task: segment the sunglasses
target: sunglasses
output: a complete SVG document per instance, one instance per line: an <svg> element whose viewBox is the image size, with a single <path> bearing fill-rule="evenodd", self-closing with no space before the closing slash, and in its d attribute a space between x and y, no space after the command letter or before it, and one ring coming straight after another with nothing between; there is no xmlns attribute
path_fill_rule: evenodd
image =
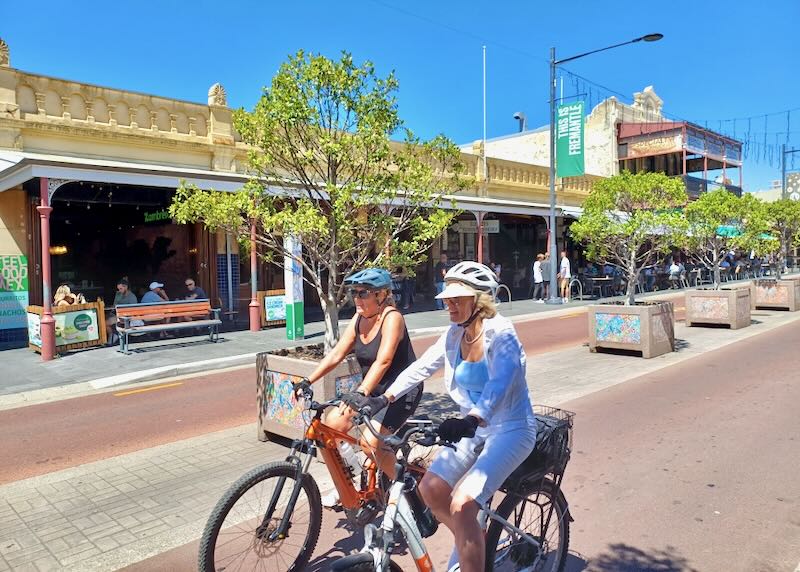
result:
<svg viewBox="0 0 800 572"><path fill-rule="evenodd" d="M369 297L372 293L372 291L364 289L350 289L349 293L352 298L356 298L365 299Z"/></svg>

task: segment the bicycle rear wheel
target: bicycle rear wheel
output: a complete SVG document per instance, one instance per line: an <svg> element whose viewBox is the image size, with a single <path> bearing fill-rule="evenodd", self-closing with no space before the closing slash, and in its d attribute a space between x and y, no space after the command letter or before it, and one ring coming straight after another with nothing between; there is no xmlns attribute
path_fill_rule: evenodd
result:
<svg viewBox="0 0 800 572"><path fill-rule="evenodd" d="M317 543L321 525L321 503L318 487L310 475L304 474L301 481L299 493L290 516L289 527L283 537L271 538L285 514L296 483L297 467L289 463L270 463L256 468L245 474L228 489L212 511L201 537L197 568L202 572L217 572L239 570L299 571L305 567Z"/></svg>
<svg viewBox="0 0 800 572"><path fill-rule="evenodd" d="M561 572L565 566L569 540L569 521L568 506L563 495L551 480L545 479L540 488L524 497L513 495L506 496L497 509L497 514L538 541L541 547L539 550L496 521L492 521L486 537L486 572L530 570L538 572Z"/></svg>

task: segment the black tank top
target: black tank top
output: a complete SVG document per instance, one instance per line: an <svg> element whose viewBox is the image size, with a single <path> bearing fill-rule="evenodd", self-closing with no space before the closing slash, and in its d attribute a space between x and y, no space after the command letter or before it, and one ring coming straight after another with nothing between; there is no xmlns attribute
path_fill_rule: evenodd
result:
<svg viewBox="0 0 800 572"><path fill-rule="evenodd" d="M398 344L392 361L376 388L372 391L372 395L382 395L403 370L416 360L416 356L409 338L407 329L404 323L402 338ZM381 344L383 321L381 324L381 328L373 340L367 343L362 342L360 333L360 324L361 316L358 316L356 326L355 354L364 376L375 361Z"/></svg>

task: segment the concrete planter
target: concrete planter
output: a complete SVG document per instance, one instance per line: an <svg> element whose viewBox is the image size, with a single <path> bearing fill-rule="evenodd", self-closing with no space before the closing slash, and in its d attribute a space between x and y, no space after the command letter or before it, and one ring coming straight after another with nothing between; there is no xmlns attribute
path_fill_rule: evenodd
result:
<svg viewBox="0 0 800 572"><path fill-rule="evenodd" d="M690 327L699 324L720 324L727 325L732 329L737 329L751 325L751 296L749 287L732 287L718 290L710 289L700 289L687 291L685 295L686 319L686 325Z"/></svg>
<svg viewBox="0 0 800 572"><path fill-rule="evenodd" d="M589 328L589 343L590 351L595 351L598 347L603 348L629 350L641 352L643 358L652 358L674 350L674 310L672 302L661 301L652 303L642 303L632 306L627 306L612 304L594 305L588 307Z"/></svg>
<svg viewBox="0 0 800 572"><path fill-rule="evenodd" d="M300 381L302 377L307 377L318 365L317 361L277 355L273 353L266 352L257 354L256 366L257 371L258 440L267 441L277 436L293 439L302 438L305 429L303 404L296 401L292 394L292 384ZM351 355L327 375L313 385L314 393L314 400L320 402L329 400L355 389L361 381L363 375L355 357Z"/></svg>
<svg viewBox="0 0 800 572"><path fill-rule="evenodd" d="M800 280L796 279L761 279L752 281L751 290L751 308L785 309L791 311L797 311L800 307Z"/></svg>

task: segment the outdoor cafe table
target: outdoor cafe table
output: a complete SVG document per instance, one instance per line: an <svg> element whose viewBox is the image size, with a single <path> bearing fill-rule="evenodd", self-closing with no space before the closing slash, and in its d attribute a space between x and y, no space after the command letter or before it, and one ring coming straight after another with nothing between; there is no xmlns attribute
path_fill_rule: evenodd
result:
<svg viewBox="0 0 800 572"><path fill-rule="evenodd" d="M611 286L613 281L613 277L607 276L600 276L596 277L589 277L592 286L591 290L594 291L595 287L599 288L600 293L600 297L603 297L606 289L610 291Z"/></svg>

